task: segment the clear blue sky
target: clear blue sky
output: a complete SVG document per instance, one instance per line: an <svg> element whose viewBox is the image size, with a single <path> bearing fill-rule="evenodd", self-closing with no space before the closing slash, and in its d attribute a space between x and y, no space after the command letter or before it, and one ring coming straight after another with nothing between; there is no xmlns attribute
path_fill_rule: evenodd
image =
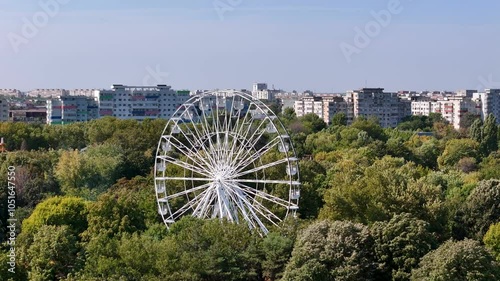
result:
<svg viewBox="0 0 500 281"><path fill-rule="evenodd" d="M24 90L35 88L108 88L113 82L139 86L145 81L167 83L177 89L250 88L253 82L260 81L285 89L341 92L365 86L384 87L389 90L454 90L468 88L500 87L500 0L459 1L453 0L401 0L397 12L391 12L390 22L369 36L369 44L361 45L355 43L356 28L363 30L375 22L373 13L388 9L388 5L392 0L323 0L275 0L199 0L195 1L135 0L62 0L57 13L49 18L48 25L36 27L36 34L17 45L18 53L13 50L12 36L23 36L24 18L33 23L33 16L43 13L39 3L57 0L0 0L0 88L16 88ZM341 48L342 44L357 48L348 61ZM157 68L169 76L161 75L156 80L148 73Z"/></svg>

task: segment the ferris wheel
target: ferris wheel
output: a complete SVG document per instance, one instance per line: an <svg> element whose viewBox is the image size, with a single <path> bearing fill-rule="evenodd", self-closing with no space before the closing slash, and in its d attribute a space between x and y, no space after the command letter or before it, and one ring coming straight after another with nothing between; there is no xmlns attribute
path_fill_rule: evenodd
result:
<svg viewBox="0 0 500 281"><path fill-rule="evenodd" d="M155 185L159 213L168 227L187 214L198 218L213 218L224 219L236 223L246 223L251 228L267 234L271 225L277 226L287 216L296 214L300 192L299 170L298 163L290 138L279 119L263 102L245 93L232 90L207 92L195 95L178 108L166 125L158 145L155 167Z"/></svg>

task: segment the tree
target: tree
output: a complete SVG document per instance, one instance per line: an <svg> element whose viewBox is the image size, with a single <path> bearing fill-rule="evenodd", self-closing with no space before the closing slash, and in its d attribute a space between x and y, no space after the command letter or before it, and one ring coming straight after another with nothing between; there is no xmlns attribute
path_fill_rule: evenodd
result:
<svg viewBox="0 0 500 281"><path fill-rule="evenodd" d="M492 253L496 258L497 262L500 262L500 222L491 225L489 229L485 235L483 239L483 241L485 245Z"/></svg>
<svg viewBox="0 0 500 281"><path fill-rule="evenodd" d="M481 143L483 138L482 125L483 127L482 120L480 119L476 119L472 124L469 130L469 137L479 143Z"/></svg>
<svg viewBox="0 0 500 281"><path fill-rule="evenodd" d="M158 262L157 266L165 271L165 276L171 276L169 280L256 280L258 276L258 264L261 260L258 254L257 247L259 236L253 234L248 230L248 226L243 224L236 224L225 221L213 220L202 220L189 217L185 217L173 225L168 238L164 240L165 247L162 254L165 258Z"/></svg>
<svg viewBox="0 0 500 281"><path fill-rule="evenodd" d="M486 156L490 154L492 152L498 150L498 128L496 123L496 119L494 115L490 113L487 117L484 123L483 129L482 130L482 134L481 149L484 155Z"/></svg>
<svg viewBox="0 0 500 281"><path fill-rule="evenodd" d="M111 238L126 233L130 234L139 231L144 231L149 223L155 222L157 218L155 196L152 179L150 178L137 177L131 180L121 179L106 192L99 196L98 200L93 204L89 211L88 218L89 226L83 235L85 241L90 241L92 238L101 234Z"/></svg>
<svg viewBox="0 0 500 281"><path fill-rule="evenodd" d="M326 123L317 115L313 113L309 113L297 119L303 124L306 132L313 133L318 132L326 128Z"/></svg>
<svg viewBox="0 0 500 281"><path fill-rule="evenodd" d="M500 194L500 180L488 180L479 182L477 186L467 198L458 216L458 225L463 225L467 234L467 237L472 238L482 239L491 224L498 222L500 219Z"/></svg>
<svg viewBox="0 0 500 281"><path fill-rule="evenodd" d="M293 247L293 241L290 237L286 237L274 232L270 232L262 241L260 247L263 253L262 267L263 275L264 279L269 281L273 280L277 280L282 277L286 264L290 258Z"/></svg>
<svg viewBox="0 0 500 281"><path fill-rule="evenodd" d="M304 230L298 238L293 249L292 256L287 266L282 280L313 280L317 281L326 280L374 280L377 273L375 259L373 252L373 240L367 227L360 224L337 221L333 222L327 221L321 221L313 223Z"/></svg>
<svg viewBox="0 0 500 281"><path fill-rule="evenodd" d="M332 118L331 122L331 126L347 126L347 117L345 113L343 112L337 112Z"/></svg>
<svg viewBox="0 0 500 281"><path fill-rule="evenodd" d="M376 161L369 167L365 168L353 162L339 162L336 168L330 170L329 189L326 190L324 197L324 205L320 212L320 218L338 220L350 220L367 224L377 221L389 220L393 215L405 212L412 213L415 217L433 222L433 227L437 227L434 223L440 220L443 207L443 196L440 188L417 180L424 175L424 171L411 162L405 163L404 159L387 156Z"/></svg>
<svg viewBox="0 0 500 281"><path fill-rule="evenodd" d="M437 280L446 281L492 281L497 280L500 275L500 268L494 261L489 252L481 246L479 242L467 239L462 241L454 241L450 240L441 245L439 248L429 253L423 257L418 269L412 271L411 280L414 281Z"/></svg>
<svg viewBox="0 0 500 281"><path fill-rule="evenodd" d="M359 117L352 123L351 127L360 130L367 132L368 134L372 139L381 140L386 141L387 137L384 132L377 120L371 118L367 119L363 117Z"/></svg>
<svg viewBox="0 0 500 281"><path fill-rule="evenodd" d="M470 157L477 159L479 155L478 151L479 147L479 143L473 140L469 139L452 139L446 143L446 147L442 154L438 159L438 163L441 168L450 167L454 168L462 158Z"/></svg>
<svg viewBox="0 0 500 281"><path fill-rule="evenodd" d="M388 273L386 280L408 280L411 274L411 270L417 267L420 259L434 248L436 244L436 240L429 230L429 224L424 221L416 219L409 214L404 213L394 216L389 222L376 222L372 227L372 232L375 242L375 252L383 270Z"/></svg>
<svg viewBox="0 0 500 281"><path fill-rule="evenodd" d="M30 273L30 280L53 280L65 278L69 273L78 271L82 264L82 256L78 254L80 250L77 239L67 225L60 226L48 225L43 225L34 236L33 242L28 248L27 253L28 269Z"/></svg>
<svg viewBox="0 0 500 281"><path fill-rule="evenodd" d="M67 225L72 232L77 235L84 231L87 227L88 202L83 199L75 197L63 197L57 196L48 199L38 204L29 218L25 219L22 226L23 231L22 235L34 235L43 225L51 225L58 226Z"/></svg>
<svg viewBox="0 0 500 281"><path fill-rule="evenodd" d="M109 144L104 144L90 147L82 152L77 150L69 151L62 151L55 173L61 184L62 190L67 194L82 194L78 191L82 189L89 189L101 192L114 184L117 179L121 177L124 164L122 151L120 147Z"/></svg>

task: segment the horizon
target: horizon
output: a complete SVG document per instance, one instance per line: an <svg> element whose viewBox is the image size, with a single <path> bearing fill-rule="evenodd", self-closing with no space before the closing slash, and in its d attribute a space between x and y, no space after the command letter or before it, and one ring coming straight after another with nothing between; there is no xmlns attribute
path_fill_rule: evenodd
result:
<svg viewBox="0 0 500 281"><path fill-rule="evenodd" d="M384 87L388 91L410 90L419 91L500 88L500 58L495 47L500 43L500 19L495 15L500 3L488 0L470 5L449 0L436 3L429 0L379 0L366 3L360 0L346 2L313 0L304 4L298 0L268 3L264 1L225 0L165 3L155 0L138 3L131 0L106 2L61 0L26 1L0 0L0 88L28 89L47 88L79 89L84 88L108 89L113 82L134 85L168 84L175 89L207 89L224 88L249 89L254 81L264 82L278 89L339 93L364 87ZM40 3L52 4L44 7Z"/></svg>

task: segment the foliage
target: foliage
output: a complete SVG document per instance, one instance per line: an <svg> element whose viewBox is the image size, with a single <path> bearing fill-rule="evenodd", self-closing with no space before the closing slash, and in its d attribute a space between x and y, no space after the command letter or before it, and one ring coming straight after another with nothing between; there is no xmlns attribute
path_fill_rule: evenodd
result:
<svg viewBox="0 0 500 281"><path fill-rule="evenodd" d="M477 159L479 156L479 143L473 140L469 139L452 139L446 143L446 147L442 154L438 159L439 166L442 168L448 167L449 168L454 168L458 163L462 159L468 157Z"/></svg>
<svg viewBox="0 0 500 281"><path fill-rule="evenodd" d="M455 281L466 281L470 280L479 281L490 281L497 280L500 275L500 269L491 256L477 241L467 239L462 241L448 241L443 244L437 249L429 253L422 258L419 268L413 271L411 278L412 281L429 280Z"/></svg>
<svg viewBox="0 0 500 281"><path fill-rule="evenodd" d="M331 122L331 126L347 126L347 117L345 113L343 112L338 112L340 113L336 113L332 118Z"/></svg>
<svg viewBox="0 0 500 281"><path fill-rule="evenodd" d="M57 165L55 174L60 182L63 191L68 194L78 194L80 189L93 189L99 191L103 191L114 183L121 175L121 171L123 168L123 155L122 151L119 147L109 144L88 147L84 152L76 151L63 151Z"/></svg>
<svg viewBox="0 0 500 281"><path fill-rule="evenodd" d="M60 279L66 277L68 273L78 271L81 264L80 248L78 244L77 239L68 226L64 225L60 226L48 225L43 225L33 237L33 242L27 250L27 259L29 263L30 280L49 280Z"/></svg>
<svg viewBox="0 0 500 281"><path fill-rule="evenodd" d="M394 216L389 222L377 222L372 227L372 233L375 240L375 252L379 261L383 271L387 273L386 280L408 280L411 274L411 270L417 267L421 258L435 247L436 243L436 239L429 230L429 225L427 222L413 218L410 214L405 213Z"/></svg>
<svg viewBox="0 0 500 281"><path fill-rule="evenodd" d="M444 194L439 186L430 185L419 179L426 173L410 162L405 163L404 159L388 157L388 156L374 162L370 167L362 168L358 166L354 167L355 163L351 163L344 168L331 170L330 188L325 193L324 199L325 204L320 213L320 218L328 218L336 220L345 219L368 224L378 221L388 220L394 215L404 212L408 212L421 219L432 222L433 228L440 228L442 224L440 222L445 211L443 202Z"/></svg>
<svg viewBox="0 0 500 281"><path fill-rule="evenodd" d="M60 226L67 225L69 230L74 234L77 235L82 232L87 228L87 224L88 202L83 199L75 197L63 197L58 196L47 199L36 206L31 216L24 220L22 227L24 235L33 235L38 232L42 226L47 225Z"/></svg>
<svg viewBox="0 0 500 281"><path fill-rule="evenodd" d="M333 222L327 221L320 221L311 224L307 229L303 231L296 242L291 258L287 266L282 280L313 280L317 281L326 280L373 280L377 273L375 258L373 254L373 240L367 227L349 222L345 222L337 221Z"/></svg>
<svg viewBox="0 0 500 281"><path fill-rule="evenodd" d="M496 258L497 262L500 262L500 222L491 225L483 238L483 241L485 245L492 253Z"/></svg>
<svg viewBox="0 0 500 281"><path fill-rule="evenodd" d="M153 184L151 178L137 177L131 180L121 179L109 190L100 196L89 211L88 218L89 226L83 235L86 241L90 241L95 236L104 235L111 238L116 236L120 236L124 233L133 233L137 231L144 231L149 223L153 223L157 217L155 199L154 200Z"/></svg>
<svg viewBox="0 0 500 281"><path fill-rule="evenodd" d="M491 224L498 222L500 219L500 194L500 180L489 180L485 181L481 181L478 185L467 198L462 208L458 211L457 218L457 225L463 225L466 236L472 238L482 239Z"/></svg>

